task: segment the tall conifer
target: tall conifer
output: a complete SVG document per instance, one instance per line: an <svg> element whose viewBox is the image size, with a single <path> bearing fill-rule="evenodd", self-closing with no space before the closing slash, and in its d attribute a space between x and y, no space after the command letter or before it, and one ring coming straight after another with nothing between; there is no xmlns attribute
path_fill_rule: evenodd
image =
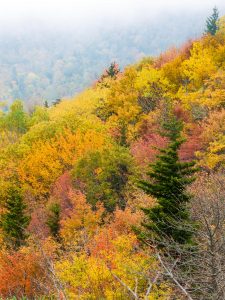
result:
<svg viewBox="0 0 225 300"><path fill-rule="evenodd" d="M212 35L215 35L218 29L219 29L218 25L219 13L217 8L215 7L214 6L213 13L210 17L207 18L206 23L206 33L208 33Z"/></svg>
<svg viewBox="0 0 225 300"><path fill-rule="evenodd" d="M1 216L1 220L0 224L4 234L7 242L12 246L16 248L20 247L24 242L27 236L25 231L29 223L30 218L27 216L25 214L26 205L24 203L19 188L11 187L8 192L8 193L5 205L6 212Z"/></svg>
<svg viewBox="0 0 225 300"><path fill-rule="evenodd" d="M148 173L149 180L141 180L139 183L139 187L145 191L149 195L153 196L157 201L156 206L149 208L143 208L147 221L143 224L149 234L160 243L168 239L180 244L186 244L191 243L192 235L192 226L187 205L190 199L190 197L186 191L187 185L191 183L195 178L191 175L197 170L194 166L194 162L180 162L178 155L178 151L184 140L181 136L182 124L174 115L170 116L168 121L163 124L164 131L162 135L167 136L169 140L168 146L164 149L159 149L159 154L155 163L151 164Z"/></svg>

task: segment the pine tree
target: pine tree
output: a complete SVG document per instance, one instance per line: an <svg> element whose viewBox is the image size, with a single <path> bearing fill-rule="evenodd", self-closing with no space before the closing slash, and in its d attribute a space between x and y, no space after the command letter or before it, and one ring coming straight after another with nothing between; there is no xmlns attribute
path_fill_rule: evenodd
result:
<svg viewBox="0 0 225 300"><path fill-rule="evenodd" d="M187 205L190 199L190 197L186 191L186 187L194 180L193 173L197 170L194 166L194 162L180 162L178 155L178 151L181 145L184 141L181 136L182 124L175 116L170 116L169 120L163 124L164 132L161 134L169 138L169 143L166 149L159 149L159 154L156 162L150 165L150 169L147 175L149 176L149 180L143 180L139 182L139 187L149 195L153 196L157 200L157 204L153 207L143 209L147 220L143 225L148 231L144 233L143 238L148 238L148 234L162 246L165 240L173 241L179 244L190 244L192 239L193 225L190 219L189 212Z"/></svg>
<svg viewBox="0 0 225 300"><path fill-rule="evenodd" d="M206 23L206 33L208 33L214 36L218 30L219 29L218 25L219 13L217 8L215 7L213 10L213 14L209 17L207 18Z"/></svg>
<svg viewBox="0 0 225 300"><path fill-rule="evenodd" d="M5 205L6 212L1 216L1 220L0 224L5 236L8 243L15 248L20 247L25 241L27 237L26 233L26 229L29 224L30 218L27 216L25 214L26 205L24 204L19 188L11 187L8 192L8 193Z"/></svg>

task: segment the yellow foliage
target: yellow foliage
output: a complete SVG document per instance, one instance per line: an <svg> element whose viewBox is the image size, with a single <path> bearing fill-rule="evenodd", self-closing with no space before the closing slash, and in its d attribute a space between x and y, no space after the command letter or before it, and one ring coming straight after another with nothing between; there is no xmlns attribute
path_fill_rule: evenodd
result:
<svg viewBox="0 0 225 300"><path fill-rule="evenodd" d="M158 267L155 259L139 249L138 249L136 237L133 234L121 235L113 239L110 248L102 249L97 256L89 255L83 253L73 254L71 259L66 259L57 263L57 269L60 279L67 285L67 293L70 299L104 299L108 300L115 299L128 299L130 295L128 291L123 286L120 281L134 290L137 289L137 293L143 298L145 294L148 286L148 280L155 275ZM160 294L168 295L169 289L164 284L157 286L156 290L152 293L149 299L167 299L165 298L160 298Z"/></svg>
<svg viewBox="0 0 225 300"><path fill-rule="evenodd" d="M144 68L139 72L138 73L137 78L135 84L135 88L145 97L152 97L153 93L157 91L157 94L161 94L163 96L167 96L171 87L168 80L163 76L163 72L161 70L157 70L152 67Z"/></svg>
<svg viewBox="0 0 225 300"><path fill-rule="evenodd" d="M92 150L98 149L100 150L106 146L107 142L106 138L103 134L99 134L94 130L88 130L84 133L78 130L75 134L69 130L65 130L64 133L57 136L45 142L40 141L32 146L28 153L25 153L23 158L18 168L19 177L25 190L30 190L36 197L40 198L44 196L47 196L52 184L63 172L66 169L70 169L79 158L86 153Z"/></svg>
<svg viewBox="0 0 225 300"><path fill-rule="evenodd" d="M208 117L203 124L204 130L201 137L203 142L204 148L201 152L197 152L197 156L199 159L199 163L201 166L205 166L211 169L219 168L225 165L225 134L224 136L225 128L225 110L224 109L217 111L211 112Z"/></svg>
<svg viewBox="0 0 225 300"><path fill-rule="evenodd" d="M223 134L218 134L217 137L215 141L209 143L209 145L206 150L205 152L197 152L197 155L200 159L200 165L205 166L211 169L214 169L220 167L224 167L225 165L225 135Z"/></svg>
<svg viewBox="0 0 225 300"><path fill-rule="evenodd" d="M79 192L71 192L71 202L73 206L73 209L66 218L61 221L61 227L60 234L64 242L67 247L75 247L75 249L83 247L88 243L90 238L95 232L101 220L102 215L104 210L101 206L95 211L93 211L90 205L86 201L84 195Z"/></svg>
<svg viewBox="0 0 225 300"><path fill-rule="evenodd" d="M170 87L170 91L176 92L179 88L182 83L183 78L182 67L181 68L184 58L180 55L170 62L167 63L163 66L161 71L164 77L169 81L171 85Z"/></svg>
<svg viewBox="0 0 225 300"><path fill-rule="evenodd" d="M130 142L138 139L136 147L142 147L143 159L148 158L147 147L151 147L155 139L160 139L157 135L165 112L165 101L170 102L177 116L184 120L184 128L189 144L186 151L201 149L196 155L200 166L215 170L225 166L225 27L224 22L215 37L205 36L198 41L189 43L181 50L172 50L157 60L146 59L136 66L127 68L114 79L105 78L100 83L71 99L65 99L55 106L49 108L37 107L32 114L25 113L21 102L15 102L8 114L0 111L0 201L5 201L7 188L14 182L23 189L28 208L35 215L34 205L29 202L31 196L38 200L47 200L55 182L50 201L59 203L60 211L56 216L59 233L56 240L46 238L40 245L43 251L52 261L56 261L56 272L66 291L68 299L103 299L110 300L119 299L123 300L130 299L130 292L126 287L136 291L140 299L144 299L149 282L154 279L160 267L151 250L141 247L131 227L140 225L143 218L142 212L137 212L138 207L153 207L155 200L130 187L137 168L129 152ZM161 300L170 299L171 288L160 280L152 289L149 300ZM72 169L80 189L85 191L89 204L81 191L72 191L72 181L67 182L65 178L57 186L56 181L63 173L69 173ZM101 205L94 205L99 199L109 206L122 198L126 199L126 208L122 210L115 208L114 213L107 214ZM30 253L24 247L20 251L25 256ZM44 223L42 231L48 236L48 231ZM45 209L41 207L44 216L42 221L45 222ZM4 245L0 231L0 246ZM28 243L34 238L31 233ZM62 189L57 188L62 182ZM198 120L199 124L193 124Z"/></svg>
<svg viewBox="0 0 225 300"><path fill-rule="evenodd" d="M205 107L210 110L217 108L223 107L225 104L225 72L223 71L217 71L219 72L213 74L210 78L211 79L204 80L204 84L203 88L197 91L188 93L180 89L179 94L181 100L183 104L186 109L190 109L195 105L197 105L201 107Z"/></svg>
<svg viewBox="0 0 225 300"><path fill-rule="evenodd" d="M66 291L68 295L69 299L106 299L104 293L104 289L105 285L111 286L112 291L114 287L112 280L110 272L102 261L91 257L87 257L84 253L79 255L73 255L72 260L65 260L57 264L57 271L58 269L60 279L68 285Z"/></svg>
<svg viewBox="0 0 225 300"><path fill-rule="evenodd" d="M193 43L193 47L191 50L191 55L189 59L184 61L182 65L182 67L183 75L186 76L191 83L191 87L198 88L202 86L204 80L208 79L216 70L216 66L215 66L213 53L211 49L204 46L204 44L201 40L197 42Z"/></svg>
<svg viewBox="0 0 225 300"><path fill-rule="evenodd" d="M106 114L110 115L109 120L112 122L119 121L125 124L131 124L136 122L138 116L141 110L140 106L138 105L137 100L138 96L137 91L135 88L135 82L137 75L137 71L133 68L129 68L125 70L125 71L122 77L118 80L113 83L109 93L106 98L105 105Z"/></svg>
<svg viewBox="0 0 225 300"><path fill-rule="evenodd" d="M50 120L54 121L60 119L67 118L67 116L71 116L71 115L76 117L81 116L85 117L86 116L90 116L95 111L98 106L99 102L99 100L103 98L107 95L108 91L107 89L93 88L92 89L88 89L71 99L66 99L64 100L54 107L51 107L49 112Z"/></svg>

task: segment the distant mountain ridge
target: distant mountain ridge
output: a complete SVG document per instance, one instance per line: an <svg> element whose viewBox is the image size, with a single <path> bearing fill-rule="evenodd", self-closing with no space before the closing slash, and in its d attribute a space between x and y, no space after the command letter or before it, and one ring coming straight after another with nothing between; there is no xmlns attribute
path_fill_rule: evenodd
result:
<svg viewBox="0 0 225 300"><path fill-rule="evenodd" d="M7 34L0 33L0 101L4 101L11 102L16 99L21 99L27 103L42 103L46 100L51 102L59 98L69 97L79 92L90 84L99 77L105 68L113 61L117 61L121 68L138 60L142 57L148 55L155 55L174 45L178 46L191 37L196 37L202 33L205 22L205 15L194 14L189 16L185 15L163 17L160 26L158 21L151 20L129 26L107 26L106 23L105 29L99 28L90 33L86 31L86 36L82 38L82 33L78 34L72 30L51 31L51 30L45 32L44 28L27 32L20 31Z"/></svg>

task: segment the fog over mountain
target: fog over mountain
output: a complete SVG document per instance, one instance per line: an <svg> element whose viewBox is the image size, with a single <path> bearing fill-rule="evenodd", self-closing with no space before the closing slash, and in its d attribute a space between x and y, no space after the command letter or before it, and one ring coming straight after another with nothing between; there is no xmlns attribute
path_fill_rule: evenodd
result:
<svg viewBox="0 0 225 300"><path fill-rule="evenodd" d="M224 1L173 1L160 0L156 1L135 0L123 1L99 0L97 4L92 0L76 1L16 1L11 0L1 4L0 19L0 100L12 101L19 98L29 103L40 103L47 99L50 103L54 99L72 96L92 83L112 61L117 61L122 68L126 65L134 62L144 56L149 56L158 54L170 46L178 46L190 38L195 38L201 35L204 30L206 16L211 15L212 9L216 4L222 16L225 12L225 5Z"/></svg>

